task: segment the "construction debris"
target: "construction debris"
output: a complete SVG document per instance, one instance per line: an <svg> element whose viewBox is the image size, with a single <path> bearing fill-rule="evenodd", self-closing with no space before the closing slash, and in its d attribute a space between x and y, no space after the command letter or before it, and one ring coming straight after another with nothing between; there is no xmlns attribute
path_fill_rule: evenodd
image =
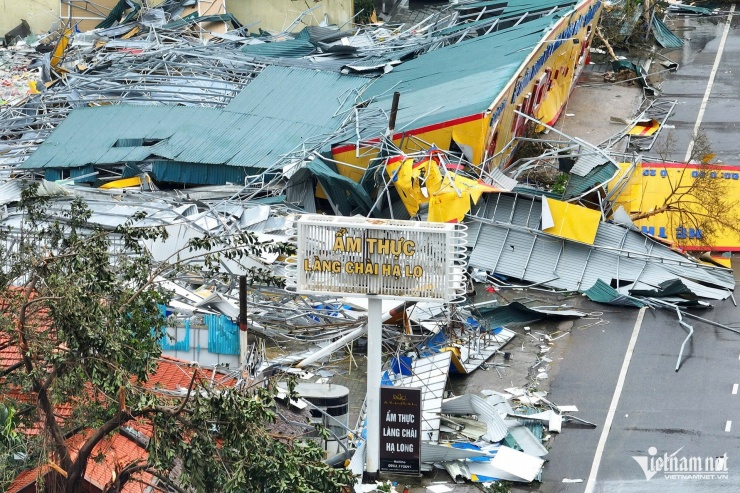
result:
<svg viewBox="0 0 740 493"><path fill-rule="evenodd" d="M545 110L558 115L570 90L545 64L558 46L572 54L561 63L580 70L588 60L592 25L602 3L552 0L453 4L415 25L302 25L313 9L302 12L283 32L268 32L224 12L203 14L189 2L172 0L154 8L125 0L98 14L97 27L81 33L69 24L36 38L23 23L5 36L13 46L0 52L0 223L7 228L9 249L27 225L18 203L29 182L39 183L38 194L47 198L47 221L65 223L74 198L83 198L92 212L87 228L111 231L135 218L132 227L159 226L168 232L167 239L141 241L158 266L157 284L172 294L160 346L167 355L221 368L243 382L283 372L302 381L303 400L291 401L285 389L279 394L287 405L327 418L310 399L337 374L357 368L355 351L366 343L369 301L364 298L298 295L276 287L253 285L241 290L238 278L258 268L283 277L293 264L277 253L220 261L221 276L208 276L198 257L204 252L186 248L194 237L251 234L261 242L293 242L296 218L307 213L461 223L467 230L468 273L473 298L473 279L492 293L523 288L582 293L595 302L634 307L663 307L677 311L680 325L689 332L679 352L677 372L693 332L682 308L731 297L736 280L723 263L702 263L650 231L639 230L618 203L641 164L638 159L624 163L612 150L625 137L633 151L649 151L677 102L653 98L613 137L597 146L551 128ZM545 432L559 433L570 423L596 425L573 415L577 407L551 404L544 393L521 387L450 397L447 376L504 367L490 363L516 335L513 324L586 317L586 313L564 306L465 301L460 303L383 302L384 386L421 388L421 470L445 469L455 482L532 481L539 479L547 452ZM326 421L334 436L333 460L347 459L358 478L363 473L366 419L363 408L356 423ZM529 124L559 136L559 140L538 139L546 150L538 156L512 160ZM524 329L537 343L537 360L530 369L534 383L550 379L551 337ZM635 79L651 92L644 66L620 58L606 45L614 64L613 80ZM675 36L655 17L651 29L662 46L676 46ZM515 71L533 52L541 58L536 70ZM189 266L189 275L176 274L175 261ZM559 177L549 184L531 178L538 175Z"/></svg>

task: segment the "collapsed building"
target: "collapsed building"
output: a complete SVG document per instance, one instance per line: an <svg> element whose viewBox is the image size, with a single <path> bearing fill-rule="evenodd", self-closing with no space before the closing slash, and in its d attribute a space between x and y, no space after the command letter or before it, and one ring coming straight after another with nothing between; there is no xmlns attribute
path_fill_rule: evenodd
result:
<svg viewBox="0 0 740 493"><path fill-rule="evenodd" d="M252 32L237 22L203 45L201 26L232 19L189 16L159 24L128 8L108 15L106 25L88 33L68 33L67 65L50 57L38 61L43 87L3 108L0 116L0 161L5 182L0 185L0 218L13 234L21 232L24 218L16 206L27 179L43 180L40 193L51 198L47 218L63 222L74 197L84 197L92 210L89 225L111 231L142 210L147 216L133 226L163 226L169 239L145 245L156 261L165 261L196 237L248 231L263 239L290 241L295 217L308 213L461 223L468 227L468 263L471 279L495 287L526 286L586 294L593 300L633 306L657 305L656 297L676 306L688 300L720 300L730 297L735 283L730 269L698 261L624 218L620 200L640 162L621 164L608 148L572 139L537 160L563 165L570 178L559 193L528 186L517 179L530 162L514 160L516 148L531 128L552 128L587 62L602 4L599 0L460 2L415 26L312 26L280 33ZM545 454L541 442L544 427L557 432L563 419L577 420L540 396L517 388L505 395L465 396L449 403L443 397L448 371L472 372L515 336L503 325L452 305L385 306L384 337L397 344L394 367L383 375L385 385L425 384L425 438L422 459L426 471L440 463L455 477L532 481L540 472ZM365 335L368 316L361 300L298 296L275 289L249 289L248 330L269 340L304 344L299 352L269 358L259 346L248 346L236 322L240 314L235 281L170 277L165 272L159 284L174 294L165 311L174 321L160 340L166 354L232 369L233 375L300 373ZM285 274L287 260L271 255L221 265L233 280L255 266ZM486 442L465 450L439 444L440 433L466 430L469 438ZM353 470L362 473L362 444L348 452ZM462 421L469 415L481 416L486 426ZM525 418L535 403L544 406L536 417ZM506 455L521 466L507 470ZM514 320L535 320L531 313Z"/></svg>

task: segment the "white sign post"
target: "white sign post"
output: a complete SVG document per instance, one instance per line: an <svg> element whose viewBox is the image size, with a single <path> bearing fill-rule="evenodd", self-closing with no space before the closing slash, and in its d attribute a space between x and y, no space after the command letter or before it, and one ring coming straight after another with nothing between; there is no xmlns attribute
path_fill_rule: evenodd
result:
<svg viewBox="0 0 740 493"><path fill-rule="evenodd" d="M380 389L382 357L382 299L409 301L434 301L449 302L462 299L465 293L466 243L466 226L457 224L314 215L303 215L297 221L298 252L296 264L289 270L288 289L304 294L366 296L368 300L368 334L366 475L371 478L377 477L379 466L380 419Z"/></svg>

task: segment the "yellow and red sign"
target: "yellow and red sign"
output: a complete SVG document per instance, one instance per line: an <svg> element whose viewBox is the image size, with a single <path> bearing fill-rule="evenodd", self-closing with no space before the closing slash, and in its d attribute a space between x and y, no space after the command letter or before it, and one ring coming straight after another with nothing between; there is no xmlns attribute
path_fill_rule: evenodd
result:
<svg viewBox="0 0 740 493"><path fill-rule="evenodd" d="M719 195L729 208L728 217L740 217L740 201L732 198L740 196L740 166L727 166L674 163L643 163L638 165L624 190L617 199L616 204L622 206L629 215L643 214L648 216L634 222L644 232L688 251L712 251L721 252L740 251L740 235L735 231L719 225L716 219L706 213L713 210L712 204L705 204L709 197ZM668 211L655 214L650 213L666 207L667 202L674 205ZM709 236L702 226L708 222L713 226ZM624 173L632 164L624 163L620 165ZM711 180L722 180L716 185L712 185Z"/></svg>

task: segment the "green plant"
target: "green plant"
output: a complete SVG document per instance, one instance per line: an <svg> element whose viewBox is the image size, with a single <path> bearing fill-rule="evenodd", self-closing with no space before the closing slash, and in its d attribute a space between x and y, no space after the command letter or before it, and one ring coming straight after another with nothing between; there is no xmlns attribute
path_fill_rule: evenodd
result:
<svg viewBox="0 0 740 493"><path fill-rule="evenodd" d="M493 482L493 483L487 486L480 487L483 492L487 493L509 493L512 487L512 483L508 481L500 481Z"/></svg>
<svg viewBox="0 0 740 493"><path fill-rule="evenodd" d="M551 187L552 192L560 194L564 194L567 186L569 175L565 173L559 173L556 177L554 182Z"/></svg>
<svg viewBox="0 0 740 493"><path fill-rule="evenodd" d="M354 0L354 4L355 24L364 24L369 23L371 19L375 8L373 0Z"/></svg>
<svg viewBox="0 0 740 493"><path fill-rule="evenodd" d="M83 200L74 200L63 224L45 221L45 204L30 186L22 195L23 225L10 250L0 251L4 266L0 271L0 348L17 348L18 363L0 369L0 398L19 411L0 414L0 440L14 440L19 428L39 431L28 439L28 467L49 466L62 473L49 478L52 490L69 493L85 490L84 479L90 461L102 458L95 447L124 428L144 424L151 427L146 459L123 458L116 465L115 477L102 487L105 493L122 491L128 483L139 481L142 473L156 477L162 489L201 492L337 492L352 479L351 471L331 468L324 463L324 451L316 442L271 433L269 427L275 420L274 391L262 386L250 389L213 385L193 372L188 387L181 393L163 392L146 384L159 363L161 333L156 328L165 324L159 307L167 302L168 294L159 289L156 279L169 269L185 269L180 263L158 265L142 246L141 240L162 238L167 234L162 228L135 228L136 216L115 231L89 228L90 210ZM289 245L260 243L253 235L243 233L231 236L198 238L190 242L185 250L204 250L202 274L215 274L219 258L258 254L266 249L291 253ZM173 469L183 471L175 477L171 476Z"/></svg>

